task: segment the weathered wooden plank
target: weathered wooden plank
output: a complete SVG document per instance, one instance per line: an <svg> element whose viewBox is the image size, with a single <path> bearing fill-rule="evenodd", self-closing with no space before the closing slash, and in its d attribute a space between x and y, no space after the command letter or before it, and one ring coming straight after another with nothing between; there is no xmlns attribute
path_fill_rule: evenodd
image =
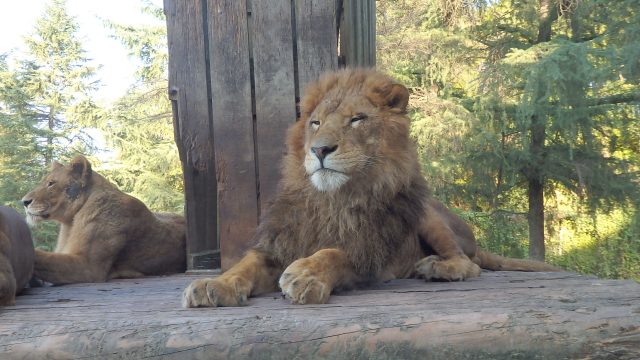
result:
<svg viewBox="0 0 640 360"><path fill-rule="evenodd" d="M291 13L291 0L275 0L273 1L253 1L251 14L253 41L253 55L255 86L256 140L260 197L260 204L263 209L269 201L274 198L280 176L280 163L286 149L285 145L286 129L296 120L296 110Z"/></svg>
<svg viewBox="0 0 640 360"><path fill-rule="evenodd" d="M187 224L187 237L188 269L220 268L219 245L217 238L217 192L215 178L215 163L213 145L210 139L212 135L212 127L209 108L205 40L203 21L202 4L201 0L164 0L164 7L167 20L169 53L169 93L173 104L175 137L183 167L185 194L185 212Z"/></svg>
<svg viewBox="0 0 640 360"><path fill-rule="evenodd" d="M376 62L375 55L375 24L376 20L375 15L375 0L343 0L343 16L341 20L340 33L340 53L344 60L344 65L354 67L356 66L367 67L375 66Z"/></svg>
<svg viewBox="0 0 640 360"><path fill-rule="evenodd" d="M248 247L258 221L258 206L257 199L251 86L247 26L246 1L228 0L207 1L210 65L215 153L218 194L219 224L219 235L223 270L227 269L239 259Z"/></svg>
<svg viewBox="0 0 640 360"><path fill-rule="evenodd" d="M309 83L315 80L323 72L337 69L337 41L336 0L295 0L296 41L297 49L297 59L299 90L301 94Z"/></svg>
<svg viewBox="0 0 640 360"><path fill-rule="evenodd" d="M300 358L338 359L438 359L461 358L491 359L500 358L544 359L549 358L636 359L640 354L640 285L631 281L604 280L567 273L483 272L479 278L457 283L428 283L418 280L398 280L361 290L345 292L332 296L329 304L301 306L292 305L276 293L250 299L250 306L237 308L180 309L180 292L195 276L176 276L114 281L104 284L86 284L30 289L17 298L17 305L0 309L0 359L44 358L57 359L159 358L164 359L200 358L206 359L227 358L291 359Z"/></svg>

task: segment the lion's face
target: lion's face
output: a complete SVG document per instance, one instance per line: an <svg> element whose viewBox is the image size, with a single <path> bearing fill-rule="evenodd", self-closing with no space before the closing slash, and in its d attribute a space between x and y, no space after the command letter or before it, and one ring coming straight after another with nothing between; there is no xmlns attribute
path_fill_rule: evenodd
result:
<svg viewBox="0 0 640 360"><path fill-rule="evenodd" d="M32 224L49 219L63 221L70 219L76 210L76 206L82 197L85 188L91 176L91 166L85 157L77 156L67 165L63 165L57 162L53 163L49 172L34 189L25 195L22 200L27 216L27 221Z"/></svg>
<svg viewBox="0 0 640 360"><path fill-rule="evenodd" d="M303 100L303 105L306 109L306 120L304 131L304 168L313 186L320 192L333 192L343 187L348 183L367 181L386 167L392 166L390 162L395 153L405 152L408 141L407 119L404 115L408 98L408 91L401 85L395 83L389 78L383 75L364 70L358 71L344 71L335 78L322 79L318 88L308 90L308 98Z"/></svg>

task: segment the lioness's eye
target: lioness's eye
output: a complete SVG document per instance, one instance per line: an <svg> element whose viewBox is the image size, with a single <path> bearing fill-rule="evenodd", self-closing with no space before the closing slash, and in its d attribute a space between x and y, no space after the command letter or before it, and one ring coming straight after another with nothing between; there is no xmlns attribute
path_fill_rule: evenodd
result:
<svg viewBox="0 0 640 360"><path fill-rule="evenodd" d="M53 186L55 183L54 181L49 181L47 185L49 187Z"/></svg>
<svg viewBox="0 0 640 360"><path fill-rule="evenodd" d="M320 123L321 122L317 120L314 120L310 121L311 126L315 129L319 127Z"/></svg>

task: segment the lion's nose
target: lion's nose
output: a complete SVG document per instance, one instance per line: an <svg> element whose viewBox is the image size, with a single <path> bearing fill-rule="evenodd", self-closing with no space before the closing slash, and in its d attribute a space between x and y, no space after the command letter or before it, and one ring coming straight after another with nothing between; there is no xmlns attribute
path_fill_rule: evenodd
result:
<svg viewBox="0 0 640 360"><path fill-rule="evenodd" d="M323 160L327 155L335 151L337 151L336 150L338 146L336 145L331 147L329 146L311 147L311 150L316 156L319 160Z"/></svg>
<svg viewBox="0 0 640 360"><path fill-rule="evenodd" d="M33 200L31 199L23 199L22 202L25 207L27 207L31 204Z"/></svg>

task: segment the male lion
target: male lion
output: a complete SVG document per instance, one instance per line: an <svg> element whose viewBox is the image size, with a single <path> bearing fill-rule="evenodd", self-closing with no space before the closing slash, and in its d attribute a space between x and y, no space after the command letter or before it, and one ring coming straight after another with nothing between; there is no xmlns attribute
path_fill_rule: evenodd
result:
<svg viewBox="0 0 640 360"><path fill-rule="evenodd" d="M113 278L127 278L181 272L185 271L185 222L182 216L167 214L154 214L139 200L122 192L102 176L94 171L85 157L78 155L67 165L53 162L50 173L43 178L40 184L22 199L27 215L27 220L32 223L47 219L59 221L61 225L55 252L48 252L37 249L33 274L43 280L55 284L87 282L103 282Z"/></svg>
<svg viewBox="0 0 640 360"><path fill-rule="evenodd" d="M481 268L531 271L556 269L543 263L502 258L479 250L469 226L430 195L426 182L421 173L414 144L409 140L409 121L405 114L409 95L407 89L383 74L371 70L357 69L329 73L308 88L301 104L301 119L288 130L288 152L284 159L279 193L258 226L255 237L256 244L241 261L217 278L195 280L183 292L183 307L213 306L235 306L244 304L249 296L277 290L278 285L284 294L296 304L326 303L333 289L351 287L369 282L417 276L427 279L460 280L478 276Z"/></svg>
<svg viewBox="0 0 640 360"><path fill-rule="evenodd" d="M29 281L32 275L34 258L34 249L30 231L27 225L22 218L14 209L0 205L0 306L11 305L15 304L15 295L19 293Z"/></svg>

